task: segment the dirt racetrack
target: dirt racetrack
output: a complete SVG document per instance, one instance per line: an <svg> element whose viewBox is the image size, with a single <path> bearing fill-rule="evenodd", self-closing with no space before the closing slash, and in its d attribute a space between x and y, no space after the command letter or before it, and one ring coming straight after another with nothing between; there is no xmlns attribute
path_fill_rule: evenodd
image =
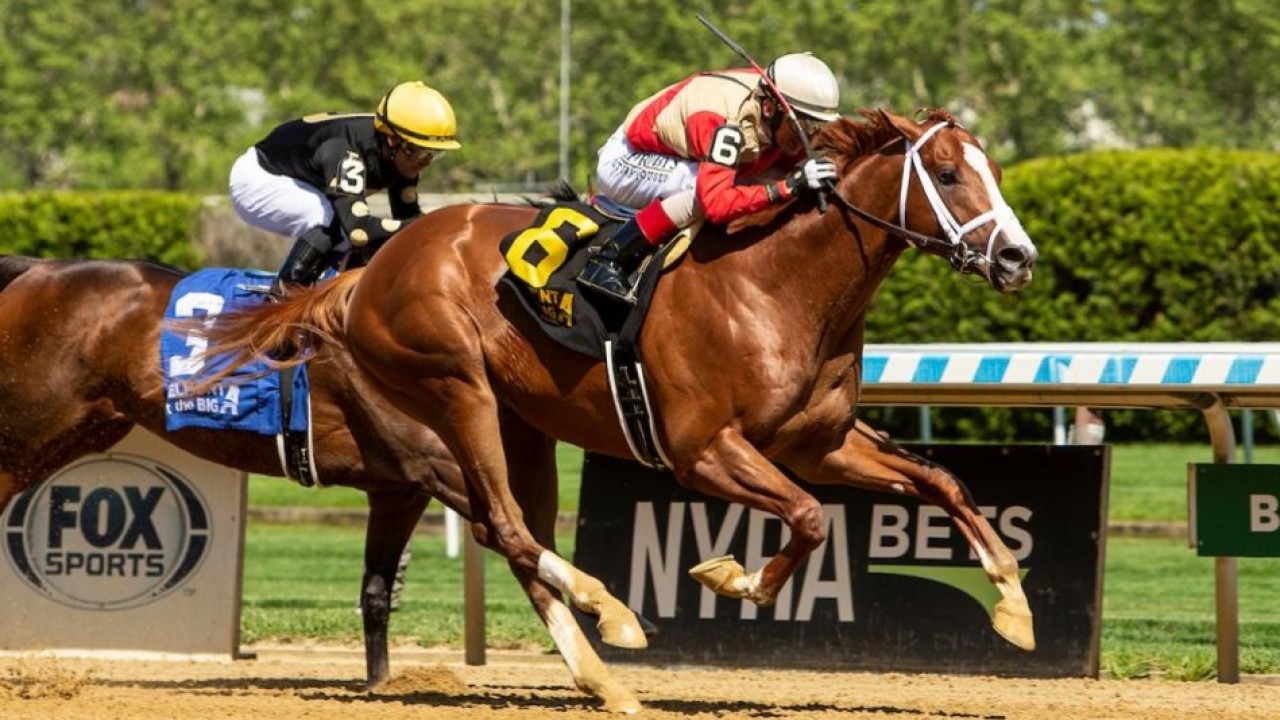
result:
<svg viewBox="0 0 1280 720"><path fill-rule="evenodd" d="M358 649L256 648L258 658L233 662L133 661L22 657L0 659L0 718L7 720L198 720L207 718L384 720L394 718L469 720L491 719L566 720L609 717L571 686L566 670L556 657L526 653L490 652L486 667L465 666L459 652L394 649L392 679L376 693L362 689L363 657ZM863 718L1007 718L1011 720L1092 720L1104 718L1280 718L1280 685L1255 680L1238 685L1150 680L1015 680L981 677L678 668L660 669L614 664L615 675L634 690L646 707L639 717L666 720L672 718L858 719Z"/></svg>

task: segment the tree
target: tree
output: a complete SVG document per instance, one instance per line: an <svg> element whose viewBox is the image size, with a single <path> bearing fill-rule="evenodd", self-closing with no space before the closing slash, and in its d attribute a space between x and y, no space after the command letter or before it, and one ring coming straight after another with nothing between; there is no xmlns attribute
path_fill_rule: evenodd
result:
<svg viewBox="0 0 1280 720"><path fill-rule="evenodd" d="M537 0L228 0L215 3L151 0L88 4L71 0L7 0L0 22L0 188L168 188L221 193L233 159L276 124L295 116L326 110L371 112L382 93L404 79L422 79L446 93L457 112L463 146L422 178L426 191L463 191L550 183L559 172L560 3ZM829 63L841 81L844 111L881 106L905 113L927 106L947 107L980 136L1003 164L1082 149L1101 143L1274 148L1280 114L1280 5L1266 0L1208 0L1195 4L1150 0L791 0L718 0L701 11L764 64L781 53L810 50ZM637 101L692 72L746 64L698 23L685 0L576 0L572 5L571 179L581 187L593 176L596 151Z"/></svg>

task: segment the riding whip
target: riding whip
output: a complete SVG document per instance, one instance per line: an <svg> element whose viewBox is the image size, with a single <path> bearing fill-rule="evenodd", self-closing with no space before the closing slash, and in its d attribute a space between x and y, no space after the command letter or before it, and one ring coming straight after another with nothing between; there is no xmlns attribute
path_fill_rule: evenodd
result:
<svg viewBox="0 0 1280 720"><path fill-rule="evenodd" d="M698 20L739 56L748 62L751 67L760 75L766 87L783 110L800 140L807 158L814 159L814 155L809 139L792 107L764 69L747 53L745 49L726 34L700 13L695 13ZM819 192L816 197L820 213L825 213L827 206L825 193Z"/></svg>

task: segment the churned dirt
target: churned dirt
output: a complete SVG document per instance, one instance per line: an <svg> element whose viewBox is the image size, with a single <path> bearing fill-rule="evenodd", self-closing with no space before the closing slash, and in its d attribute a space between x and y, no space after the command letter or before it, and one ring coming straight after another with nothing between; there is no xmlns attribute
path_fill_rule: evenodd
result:
<svg viewBox="0 0 1280 720"><path fill-rule="evenodd" d="M375 692L363 689L363 657L359 649L256 648L257 659L217 662L93 660L39 657L0 658L0 718L7 720L197 720L207 718L381 720L392 718L474 720L490 718L548 720L609 717L573 687L559 658L528 653L490 652L486 666L466 666L457 651L392 650L393 677ZM1151 680L1015 680L990 677L711 669L695 667L657 668L614 663L614 676L634 690L646 707L639 717L665 720L677 718L843 718L998 718L1040 720L1089 720L1109 718L1269 718L1280 718L1280 686L1254 677L1239 685Z"/></svg>

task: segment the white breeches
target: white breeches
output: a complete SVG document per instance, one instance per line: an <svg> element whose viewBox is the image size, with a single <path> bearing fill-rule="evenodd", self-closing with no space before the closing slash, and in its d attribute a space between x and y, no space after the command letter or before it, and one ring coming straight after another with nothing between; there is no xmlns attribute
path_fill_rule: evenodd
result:
<svg viewBox="0 0 1280 720"><path fill-rule="evenodd" d="M230 173L229 188L231 202L238 215L249 225L277 234L296 239L312 228L318 226L328 227L334 216L333 206L324 194L315 188L290 177L272 174L261 167L255 147L251 147L234 162Z"/></svg>
<svg viewBox="0 0 1280 720"><path fill-rule="evenodd" d="M676 227L685 227L704 215L696 201L696 183L699 162L656 153L635 151L627 140L623 131L620 127L598 151L597 180L605 209L629 216L656 199L661 199L664 211Z"/></svg>

